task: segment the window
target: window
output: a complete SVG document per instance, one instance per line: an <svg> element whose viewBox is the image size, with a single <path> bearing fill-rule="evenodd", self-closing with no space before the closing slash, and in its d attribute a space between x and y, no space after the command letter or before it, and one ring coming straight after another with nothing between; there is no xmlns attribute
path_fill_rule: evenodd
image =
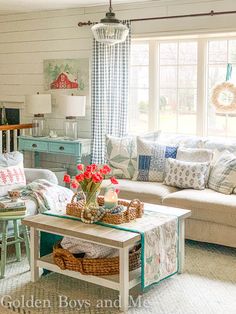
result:
<svg viewBox="0 0 236 314"><path fill-rule="evenodd" d="M149 105L149 43L138 43L132 45L131 60L131 70L130 93L129 101L130 103L130 109L129 113L130 117L132 117L129 121L129 128L132 132L136 133L140 130L144 131L148 131L149 127L148 125Z"/></svg>
<svg viewBox="0 0 236 314"><path fill-rule="evenodd" d="M131 49L131 70L130 91L129 114L129 131L132 133L140 133L159 129L164 132L185 134L189 134L221 136L235 136L236 132L236 114L217 114L211 102L211 96L212 88L218 83L225 81L227 65L229 63L233 64L232 81L236 82L236 49L236 38L208 38L195 39L163 40L133 41Z"/></svg>
<svg viewBox="0 0 236 314"><path fill-rule="evenodd" d="M236 136L236 114L232 113L228 114L223 113L216 113L214 108L211 104L210 97L211 99L211 91L217 83L222 82L226 79L226 72L227 64L230 63L232 64L233 68L231 80L236 83L236 71L234 70L236 66L236 39L232 40L210 40L208 43L208 67L207 65L208 72L207 74L208 78L208 85L207 89L208 101L207 115L208 119L207 124L207 135L226 136Z"/></svg>

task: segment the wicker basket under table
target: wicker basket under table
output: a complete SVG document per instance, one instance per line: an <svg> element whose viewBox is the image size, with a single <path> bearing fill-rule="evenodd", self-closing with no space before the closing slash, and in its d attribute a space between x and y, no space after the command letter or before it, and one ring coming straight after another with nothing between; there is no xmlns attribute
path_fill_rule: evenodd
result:
<svg viewBox="0 0 236 314"><path fill-rule="evenodd" d="M112 275L119 274L119 256L110 258L77 258L71 253L67 250L62 248L60 242L54 245L53 252L53 257L54 263L58 266L63 270L68 269L68 270L77 271L85 275L92 275L97 276ZM136 269L140 267L141 263L141 246L139 245L134 248L129 254L129 270L131 271Z"/></svg>

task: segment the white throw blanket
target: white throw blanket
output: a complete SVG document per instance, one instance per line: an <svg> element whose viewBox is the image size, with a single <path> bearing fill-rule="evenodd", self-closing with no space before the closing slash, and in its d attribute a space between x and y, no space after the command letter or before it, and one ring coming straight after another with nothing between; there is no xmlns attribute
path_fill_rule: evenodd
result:
<svg viewBox="0 0 236 314"><path fill-rule="evenodd" d="M44 211L51 210L58 212L65 210L66 206L72 199L73 193L70 189L52 183L44 179L38 179L28 184L22 191L22 195L29 197L36 201L38 205L38 209L39 213L43 213Z"/></svg>

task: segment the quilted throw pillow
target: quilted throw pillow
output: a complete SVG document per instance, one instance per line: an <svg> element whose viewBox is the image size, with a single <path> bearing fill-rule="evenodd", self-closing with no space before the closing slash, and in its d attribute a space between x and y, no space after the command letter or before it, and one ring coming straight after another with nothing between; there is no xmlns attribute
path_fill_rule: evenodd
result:
<svg viewBox="0 0 236 314"><path fill-rule="evenodd" d="M206 184L207 182L210 165L209 162L202 163L196 162L191 162L181 161L169 158L166 163L166 171L164 183L167 185L182 188L190 188L200 190L205 189Z"/></svg>
<svg viewBox="0 0 236 314"><path fill-rule="evenodd" d="M137 137L137 168L134 175L133 180L142 181L147 181L162 182L164 178L165 167L166 159L169 158L176 158L177 151L177 147L173 147L169 146L161 145L156 142L151 142L144 139L140 137Z"/></svg>
<svg viewBox="0 0 236 314"><path fill-rule="evenodd" d="M225 194L231 194L236 186L236 156L228 151L225 151L216 161L214 165L211 170L209 179L208 184L209 188L218 192Z"/></svg>
<svg viewBox="0 0 236 314"><path fill-rule="evenodd" d="M136 165L137 160L136 143L135 138L130 136L121 138L116 137L108 135L106 137L107 161L112 170L112 174L118 178L122 178L131 179L133 176Z"/></svg>

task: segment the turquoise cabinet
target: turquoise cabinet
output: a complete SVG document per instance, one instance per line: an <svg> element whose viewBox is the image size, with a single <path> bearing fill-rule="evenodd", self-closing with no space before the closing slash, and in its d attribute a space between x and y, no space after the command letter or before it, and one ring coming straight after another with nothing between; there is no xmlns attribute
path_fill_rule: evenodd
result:
<svg viewBox="0 0 236 314"><path fill-rule="evenodd" d="M66 140L62 138L57 138L41 137L21 136L18 138L19 142L18 146L20 151L24 152L25 151L31 151L35 152L34 156L35 162L35 167L40 167L40 153L42 152L52 154L63 155L67 155L74 156L77 163L81 163L82 156L86 156L90 155L90 151L91 141L90 139Z"/></svg>

